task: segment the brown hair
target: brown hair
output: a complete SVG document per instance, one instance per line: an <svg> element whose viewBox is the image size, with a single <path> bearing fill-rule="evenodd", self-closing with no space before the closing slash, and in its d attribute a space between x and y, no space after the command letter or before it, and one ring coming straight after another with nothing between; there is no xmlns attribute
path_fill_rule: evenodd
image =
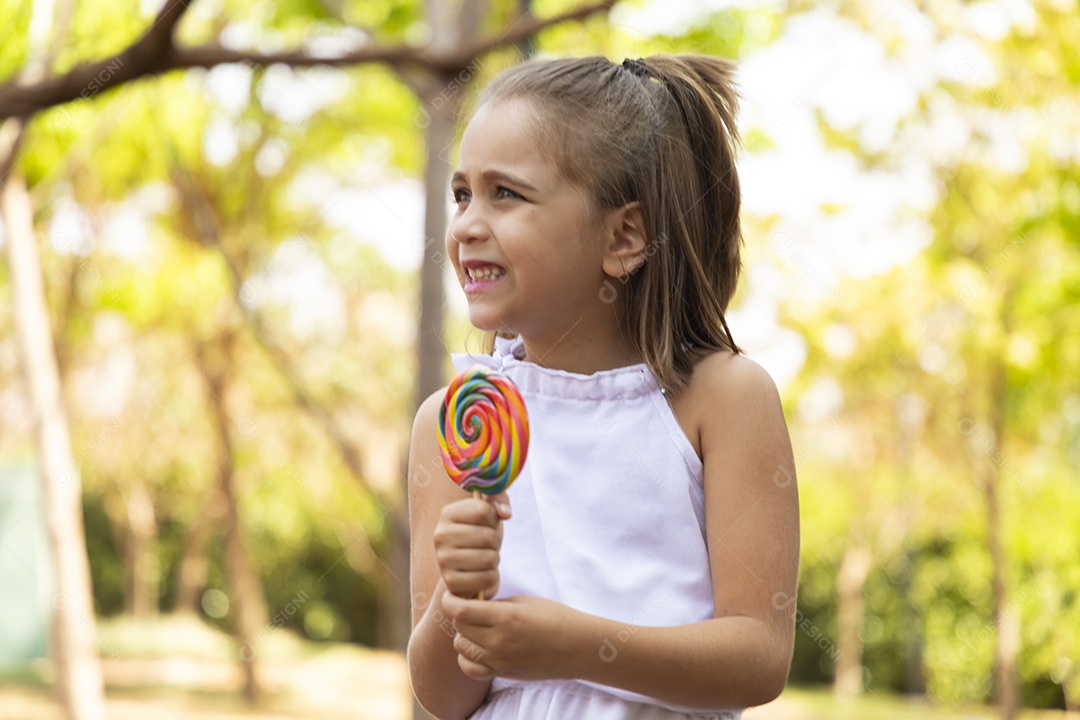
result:
<svg viewBox="0 0 1080 720"><path fill-rule="evenodd" d="M679 394L687 385L698 358L720 348L739 353L726 322L725 311L736 287L741 265L740 189L734 161L739 142L735 120L739 99L733 83L734 62L703 55L658 55L618 65L601 56L528 61L500 73L479 97L481 103L515 99L529 100L540 118L535 129L554 153L561 176L584 189L596 209L611 209L639 200L647 229L646 264L623 280L627 297L629 339L668 393ZM496 335L513 338L505 333L484 333L482 352L492 353Z"/></svg>

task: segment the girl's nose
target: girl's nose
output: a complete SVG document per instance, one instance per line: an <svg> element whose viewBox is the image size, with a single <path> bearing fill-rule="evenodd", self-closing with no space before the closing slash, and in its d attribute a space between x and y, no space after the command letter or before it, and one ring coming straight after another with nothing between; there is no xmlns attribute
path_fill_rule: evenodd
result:
<svg viewBox="0 0 1080 720"><path fill-rule="evenodd" d="M491 234L486 220L475 203L471 203L462 213L454 218L450 225L452 237L459 243L466 244L474 241L486 239Z"/></svg>

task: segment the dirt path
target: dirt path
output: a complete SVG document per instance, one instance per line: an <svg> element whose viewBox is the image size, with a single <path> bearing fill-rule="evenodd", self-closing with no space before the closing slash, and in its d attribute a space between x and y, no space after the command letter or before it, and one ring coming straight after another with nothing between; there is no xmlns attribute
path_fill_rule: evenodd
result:
<svg viewBox="0 0 1080 720"><path fill-rule="evenodd" d="M323 646L288 660L265 660L259 667L269 697L257 710L247 707L240 694L242 678L238 664L182 657L112 660L104 662L109 720L343 720L409 720L411 700L404 657L398 653L365 650L352 645ZM745 711L742 720L987 720L996 717L990 708L978 707L967 710L934 708L926 699L870 696L846 703L832 700L826 690L791 689L773 703ZM62 720L46 682L25 680L18 682L0 680L0 720ZM1025 711L1022 720L1068 720L1064 713Z"/></svg>

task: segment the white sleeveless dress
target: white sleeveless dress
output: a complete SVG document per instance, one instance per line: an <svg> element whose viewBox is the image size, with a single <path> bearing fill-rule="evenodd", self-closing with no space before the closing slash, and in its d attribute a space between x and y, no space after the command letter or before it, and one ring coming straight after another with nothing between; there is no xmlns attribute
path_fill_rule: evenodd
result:
<svg viewBox="0 0 1080 720"><path fill-rule="evenodd" d="M646 363L584 375L547 368L523 360L525 347L520 337L510 340L497 337L493 356L451 353L457 372L477 363L496 368L516 383L525 401L530 421L530 447L522 472L508 490L513 514L505 525L500 564L501 586L494 600L522 594L547 598L584 612L624 623L622 630L595 650L602 659L613 659L639 626L670 626L696 622L713 617L711 574L708 560L703 498L703 466ZM741 710L704 710L681 707L624 690L585 681L521 681L495 677L485 703L471 716L475 720L671 720L677 718L740 720Z"/></svg>

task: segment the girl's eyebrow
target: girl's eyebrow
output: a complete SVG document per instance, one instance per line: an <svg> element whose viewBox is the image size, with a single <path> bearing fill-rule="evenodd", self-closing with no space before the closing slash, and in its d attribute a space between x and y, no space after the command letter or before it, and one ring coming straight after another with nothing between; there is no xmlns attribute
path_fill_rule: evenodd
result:
<svg viewBox="0 0 1080 720"><path fill-rule="evenodd" d="M507 183L512 184L527 190L538 191L537 188L521 179L502 171L494 170L487 170L480 175L489 182L501 181ZM459 170L454 172L451 181L453 183L465 181L465 175Z"/></svg>

